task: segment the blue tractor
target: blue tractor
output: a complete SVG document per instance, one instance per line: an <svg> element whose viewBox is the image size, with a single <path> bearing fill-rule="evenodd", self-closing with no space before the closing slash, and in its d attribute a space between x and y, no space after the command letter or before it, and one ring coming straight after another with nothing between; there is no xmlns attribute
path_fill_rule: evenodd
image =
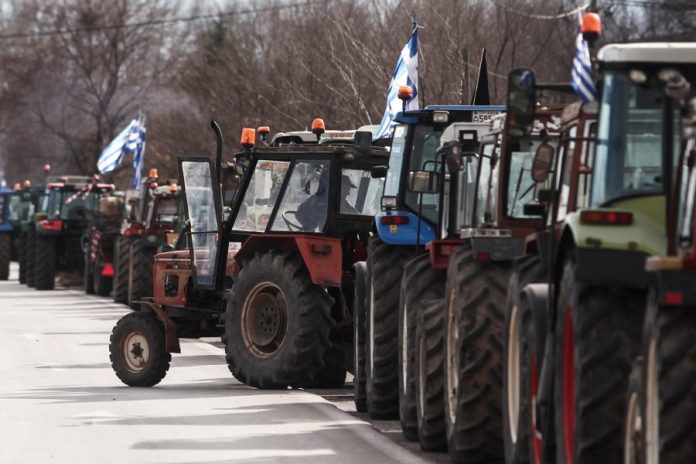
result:
<svg viewBox="0 0 696 464"><path fill-rule="evenodd" d="M397 115L392 141L388 168L373 171L373 175L386 177L380 212L376 216L374 233L369 242L367 262L356 265L355 326L354 342L355 350L355 401L357 410L368 411L372 418L394 418L399 416L399 388L400 351L405 347L400 345L400 288L404 265L414 257L425 252L425 245L430 241L446 237L448 226L440 223L448 216L440 211L450 207L448 183L444 182L432 193L420 193L409 187L414 173L426 171L445 173L442 154L438 152L446 128L454 123L460 123L455 136L463 151L478 152L480 131L491 118L505 110L505 106L477 105L433 105L420 110L402 112Z"/></svg>
<svg viewBox="0 0 696 464"><path fill-rule="evenodd" d="M0 280L7 280L9 276L10 261L18 258L15 254L16 247L15 244L17 232L16 222L17 218L17 206L19 202L19 196L16 190L3 187L0 191Z"/></svg>

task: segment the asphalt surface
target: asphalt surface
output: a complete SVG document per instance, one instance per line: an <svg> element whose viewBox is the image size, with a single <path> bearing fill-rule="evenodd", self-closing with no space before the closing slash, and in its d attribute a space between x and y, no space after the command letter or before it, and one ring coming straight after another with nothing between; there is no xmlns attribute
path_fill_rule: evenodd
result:
<svg viewBox="0 0 696 464"><path fill-rule="evenodd" d="M355 414L350 388L315 391L261 391L246 386L233 379L225 364L223 352L217 341L182 341L182 353L174 355L169 373L157 387L136 388L124 386L113 373L108 356L109 335L115 322L129 310L109 299L89 296L78 290L66 289L39 292L17 283L14 263L10 280L0 283L0 340L4 341L0 354L0 463L168 463L172 464L259 463L401 463L448 462L445 454L421 454L416 444L404 442L396 421L365 422L365 415Z"/></svg>

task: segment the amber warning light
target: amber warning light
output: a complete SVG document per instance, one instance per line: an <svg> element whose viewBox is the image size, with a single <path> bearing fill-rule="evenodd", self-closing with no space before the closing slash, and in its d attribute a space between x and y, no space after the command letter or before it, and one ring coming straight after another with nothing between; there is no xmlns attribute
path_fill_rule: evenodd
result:
<svg viewBox="0 0 696 464"><path fill-rule="evenodd" d="M255 143L256 133L255 129L251 128L243 128L242 132L241 141L241 145L245 148L250 148L254 147Z"/></svg>
<svg viewBox="0 0 696 464"><path fill-rule="evenodd" d="M582 19L581 30L583 34L583 38L591 44L598 39L601 34L601 20L598 14L590 12L585 14Z"/></svg>
<svg viewBox="0 0 696 464"><path fill-rule="evenodd" d="M404 85L399 87L398 96L398 98L405 101L410 99L413 98L413 91L411 87L407 85Z"/></svg>
<svg viewBox="0 0 696 464"><path fill-rule="evenodd" d="M149 172L149 173L148 177L153 178L157 178L158 176L158 170L155 168L151 168Z"/></svg>

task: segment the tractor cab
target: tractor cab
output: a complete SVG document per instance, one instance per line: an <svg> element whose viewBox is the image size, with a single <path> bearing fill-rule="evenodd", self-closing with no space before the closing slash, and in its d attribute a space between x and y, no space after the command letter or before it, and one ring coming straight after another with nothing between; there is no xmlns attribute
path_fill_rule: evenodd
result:
<svg viewBox="0 0 696 464"><path fill-rule="evenodd" d="M179 221L178 210L178 198L180 190L175 180L159 178L157 169L151 169L147 177L142 181L140 190L130 190L126 196L126 216L123 226L123 234L129 236L157 234L163 231L172 231L176 228Z"/></svg>

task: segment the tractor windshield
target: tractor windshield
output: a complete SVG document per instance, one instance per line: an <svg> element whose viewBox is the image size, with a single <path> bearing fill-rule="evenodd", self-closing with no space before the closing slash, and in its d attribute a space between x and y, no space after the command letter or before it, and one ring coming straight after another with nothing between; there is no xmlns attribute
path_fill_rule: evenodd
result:
<svg viewBox="0 0 696 464"><path fill-rule="evenodd" d="M233 226L233 230L248 232L261 232L265 231L285 177L291 163L287 161L258 160L253 173L240 204Z"/></svg>
<svg viewBox="0 0 696 464"><path fill-rule="evenodd" d="M90 194L85 195L76 190L65 190L51 189L45 199L45 211L49 219L78 220L85 220L89 211L94 209L96 195Z"/></svg>
<svg viewBox="0 0 696 464"><path fill-rule="evenodd" d="M8 198L9 201L5 213L5 219L10 221L14 221L19 219L20 205L21 200L20 195L15 193L16 194L11 194Z"/></svg>
<svg viewBox="0 0 696 464"><path fill-rule="evenodd" d="M655 79L652 85L641 85L632 83L624 72L610 72L605 75L594 164L590 205L597 208L622 198L640 195L658 195L664 192L664 177L667 170L664 165L662 153L665 118L665 106L672 103ZM674 137L679 137L680 131L679 117L675 117ZM675 145L675 153L679 146L678 141Z"/></svg>
<svg viewBox="0 0 696 464"><path fill-rule="evenodd" d="M386 178L384 190L384 195L395 197L398 195L403 161L403 157L406 144L407 129L406 125L401 124L395 127L392 142L389 160L389 166Z"/></svg>
<svg viewBox="0 0 696 464"><path fill-rule="evenodd" d="M539 138L529 140L527 139L522 139L513 144L513 148L510 155L510 159L507 198L507 216L515 218L529 218L534 216L528 216L523 213L524 204L533 202L534 196L534 189L536 185L531 175L531 168L533 159L537 149L542 142Z"/></svg>
<svg viewBox="0 0 696 464"><path fill-rule="evenodd" d="M419 125L415 127L412 139L409 166L409 170L420 170L440 172L441 166L436 153L440 145L440 137L442 134L442 130L431 126ZM413 212L418 212L422 206L422 213L423 217L433 224L437 224L439 213L439 194L435 193L429 194L420 194L415 192L407 191L404 196L404 202ZM419 202L419 196L422 196L422 205Z"/></svg>
<svg viewBox="0 0 696 464"><path fill-rule="evenodd" d="M151 213L152 217L149 218L148 223L155 225L157 227L165 229L173 229L176 225L178 218L178 211L177 198L172 196L170 197L163 197L159 199L156 207L151 208Z"/></svg>
<svg viewBox="0 0 696 464"><path fill-rule="evenodd" d="M285 190L272 226L272 230L279 231L321 232L326 222L329 199L328 179L329 175L329 161L325 160L295 162L291 175Z"/></svg>

